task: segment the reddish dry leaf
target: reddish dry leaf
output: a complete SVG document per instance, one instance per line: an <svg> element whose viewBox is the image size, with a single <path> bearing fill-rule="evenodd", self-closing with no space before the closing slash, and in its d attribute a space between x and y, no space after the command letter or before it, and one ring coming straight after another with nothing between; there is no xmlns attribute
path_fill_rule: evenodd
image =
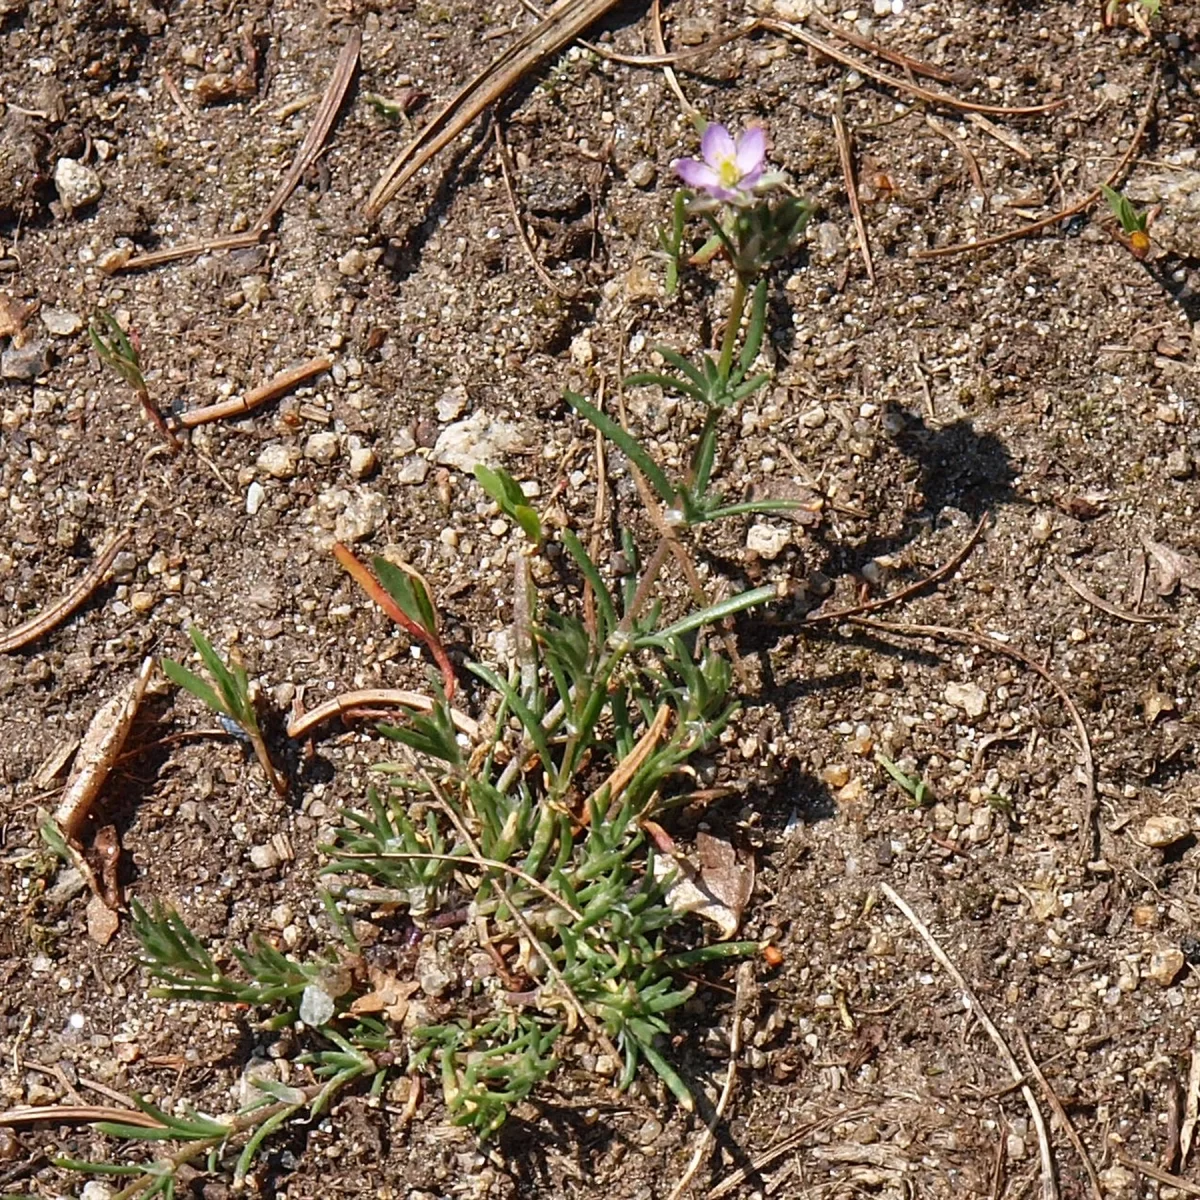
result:
<svg viewBox="0 0 1200 1200"><path fill-rule="evenodd" d="M101 887L100 897L110 910L118 910L123 907L119 878L121 847L116 826L109 824L98 830L93 840L91 856L95 867L95 872Z"/></svg>
<svg viewBox="0 0 1200 1200"><path fill-rule="evenodd" d="M738 864L735 851L729 843L702 833L697 837L697 850L701 864L699 872L682 857L662 854L655 860L655 877L661 879L674 871L675 877L668 890L667 901L676 912L695 914L718 925L722 941L735 936L754 884L754 862Z"/></svg>

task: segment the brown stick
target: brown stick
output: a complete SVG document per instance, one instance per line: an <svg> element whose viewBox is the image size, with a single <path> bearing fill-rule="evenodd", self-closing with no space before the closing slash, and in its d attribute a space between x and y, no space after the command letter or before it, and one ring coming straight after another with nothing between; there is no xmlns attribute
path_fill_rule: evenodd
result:
<svg viewBox="0 0 1200 1200"><path fill-rule="evenodd" d="M860 251L870 283L875 286L875 276L867 231L859 200L855 177L850 137L841 114L835 113L832 118L836 141L849 203L856 229L858 233Z"/></svg>
<svg viewBox="0 0 1200 1200"><path fill-rule="evenodd" d="M512 172L511 158L502 133L500 122L497 115L493 128L503 183L518 237L535 273L545 286L559 296L568 297L571 293L556 282L539 260L524 224L514 191L511 178Z"/></svg>
<svg viewBox="0 0 1200 1200"><path fill-rule="evenodd" d="M179 424L186 428L226 418L244 415L265 403L282 395L311 378L331 368L332 361L324 356L320 356L278 374L266 383L248 392L243 396L185 412L178 417Z"/></svg>
<svg viewBox="0 0 1200 1200"><path fill-rule="evenodd" d="M100 585L116 557L132 538L132 530L127 528L111 537L104 545L89 568L64 596L33 618L0 635L0 653L9 653L36 641L58 625L83 604Z"/></svg>
<svg viewBox="0 0 1200 1200"><path fill-rule="evenodd" d="M1086 211L1103 197L1103 187L1110 187L1119 179L1136 156L1153 113L1161 73L1156 68L1147 105L1129 148L1119 161L1117 166L1105 179L1102 184L1068 206L1052 214L1014 230L970 242L918 251L915 256L920 259L940 258L995 246L1024 237Z"/></svg>
<svg viewBox="0 0 1200 1200"><path fill-rule="evenodd" d="M1136 1160L1124 1152L1117 1150L1116 1159L1134 1172L1143 1174L1150 1178L1167 1185L1189 1196L1200 1197L1200 1187L1180 1177L1141 1160Z"/></svg>
<svg viewBox="0 0 1200 1200"><path fill-rule="evenodd" d="M350 32L308 133L279 186L259 218L248 232L203 240L135 256L122 266L123 271L147 268L203 253L251 247L262 240L304 173L319 155L343 101L357 65L362 36L361 30L354 28Z"/></svg>
<svg viewBox="0 0 1200 1200"><path fill-rule="evenodd" d="M903 898L886 883L880 883L880 889L909 922L924 942L934 958L952 979L969 1006L971 1012L995 1045L1013 1080L1020 1083L1020 1089L1028 1107L1037 1133L1041 1155L1043 1200L1058 1200L1059 1195L1045 1121L1032 1090L1023 1081L1024 1075L1004 1038L962 974L942 948L929 929Z"/></svg>
<svg viewBox="0 0 1200 1200"><path fill-rule="evenodd" d="M288 737L299 741L319 725L328 720L364 705L376 705L400 707L427 714L433 711L434 703L430 698L418 693L393 689L363 689L346 693L326 702L294 719L287 726ZM478 723L457 710L451 709L450 714L454 727L473 741L478 741L480 733Z"/></svg>
<svg viewBox="0 0 1200 1200"><path fill-rule="evenodd" d="M929 89L885 72L829 43L798 25L772 19L762 19L762 26L796 40L831 59L889 86L908 93L927 102L966 112L976 112L995 115L1034 115L1053 111L1067 104L1066 98L1037 105L1025 106L999 106L961 100L946 93Z"/></svg>
<svg viewBox="0 0 1200 1200"><path fill-rule="evenodd" d="M1094 1200L1104 1200L1104 1194L1092 1160L1070 1118L1035 1058L1024 1030L1018 1027L1016 1031L1017 1038L1029 1066L1030 1071L1038 1082L1051 1109L1067 1136L1080 1159L1087 1175Z"/></svg>
<svg viewBox="0 0 1200 1200"><path fill-rule="evenodd" d="M165 1128L162 1123L142 1111L99 1106L69 1105L19 1107L0 1113L0 1126L13 1126L45 1122L82 1123L109 1121L152 1129Z"/></svg>
<svg viewBox="0 0 1200 1200"><path fill-rule="evenodd" d="M1105 600L1058 564L1054 564L1055 570L1062 580L1078 595L1085 601L1106 613L1121 620L1137 624L1150 624L1159 623L1160 619L1122 609Z"/></svg>
<svg viewBox="0 0 1200 1200"><path fill-rule="evenodd" d="M501 98L530 70L545 58L561 49L617 4L619 0L565 0L543 20L516 41L462 87L387 167L373 189L364 207L364 216L374 221L415 173L465 130L482 111Z"/></svg>
<svg viewBox="0 0 1200 1200"><path fill-rule="evenodd" d="M952 558L925 578L894 593L865 604L825 613L818 610L808 615L805 621L812 624L820 622L837 621L861 615L899 602L922 591L929 586L954 573L971 552L980 539L990 518L986 513L980 520L966 543Z"/></svg>
<svg viewBox="0 0 1200 1200"><path fill-rule="evenodd" d="M950 84L969 85L972 81L962 73L952 72L894 50L861 36L850 28L831 20L815 10L805 18L840 40L919 75Z"/></svg>

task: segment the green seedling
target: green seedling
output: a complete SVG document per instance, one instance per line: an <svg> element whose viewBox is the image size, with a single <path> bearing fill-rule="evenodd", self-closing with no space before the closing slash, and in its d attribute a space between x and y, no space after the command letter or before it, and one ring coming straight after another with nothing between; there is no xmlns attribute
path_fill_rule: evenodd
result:
<svg viewBox="0 0 1200 1200"><path fill-rule="evenodd" d="M1128 247L1137 259L1144 259L1149 251L1151 243L1148 232L1149 214L1144 210L1140 210L1121 193L1106 185L1102 185L1101 190L1110 209L1116 217L1127 240Z"/></svg>
<svg viewBox="0 0 1200 1200"><path fill-rule="evenodd" d="M534 547L540 547L543 539L542 525L536 510L530 506L520 486L507 472L500 468L492 469L480 463L474 469L474 475L484 490L500 507L503 512L520 527Z"/></svg>
<svg viewBox="0 0 1200 1200"><path fill-rule="evenodd" d="M181 450L181 443L151 400L141 367L139 354L112 314L103 309L98 309L89 324L89 337L99 358L119 375L134 391L146 415L159 431L173 453Z"/></svg>
<svg viewBox="0 0 1200 1200"><path fill-rule="evenodd" d="M427 646L441 671L443 690L448 700L453 698L457 682L454 669L438 631L437 615L428 589L420 574L410 569L403 569L378 555L372 559L373 574L343 543L334 543L333 552L338 561L373 602L409 634Z"/></svg>
<svg viewBox="0 0 1200 1200"><path fill-rule="evenodd" d="M910 776L905 773L891 760L880 752L876 751L875 760L913 800L913 807L925 807L937 800L933 788L920 776Z"/></svg>
<svg viewBox="0 0 1200 1200"><path fill-rule="evenodd" d="M669 297L673 296L678 288L680 267L687 217L687 193L679 189L675 195L672 208L672 221L670 229L660 229L655 232L662 256L666 263L664 286L665 293Z"/></svg>
<svg viewBox="0 0 1200 1200"><path fill-rule="evenodd" d="M245 669L235 661L224 663L200 630L194 626L189 631L191 639L216 687L170 658L162 659L162 670L173 683L191 693L214 712L233 723L249 743L271 784L280 795L288 795L287 783L276 769L267 750L258 721L256 708L249 691L249 681Z"/></svg>

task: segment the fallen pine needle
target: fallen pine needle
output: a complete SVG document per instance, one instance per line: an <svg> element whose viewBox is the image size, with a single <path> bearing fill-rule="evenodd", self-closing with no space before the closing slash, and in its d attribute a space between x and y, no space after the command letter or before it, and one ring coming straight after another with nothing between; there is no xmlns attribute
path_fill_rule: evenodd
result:
<svg viewBox="0 0 1200 1200"><path fill-rule="evenodd" d="M0 635L0 653L12 652L36 641L58 625L83 604L100 585L117 555L129 543L133 531L127 528L112 536L104 545L88 569L64 596L34 617Z"/></svg>
<svg viewBox="0 0 1200 1200"><path fill-rule="evenodd" d="M179 424L186 428L226 418L241 416L282 395L310 379L330 369L333 361L324 356L319 356L280 373L264 384L248 392L243 396L185 412L178 417Z"/></svg>
<svg viewBox="0 0 1200 1200"><path fill-rule="evenodd" d="M389 706L404 708L427 715L433 711L434 703L430 698L419 693L393 689L362 689L340 695L293 719L286 728L289 738L298 740L303 738L319 725L346 712L368 705ZM479 726L474 720L458 710L450 709L450 715L455 728L474 742L479 739Z"/></svg>
<svg viewBox="0 0 1200 1200"><path fill-rule="evenodd" d="M1120 608L1103 599L1065 569L1056 563L1055 570L1060 577L1080 598L1102 611L1118 619L1137 624L1158 624L1160 619Z"/></svg>
<svg viewBox="0 0 1200 1200"><path fill-rule="evenodd" d="M1007 1043L964 977L936 940L932 933L903 898L886 883L880 883L881 891L913 927L938 963L953 980L976 1019L995 1045L1014 1082L1018 1084L1028 1107L1037 1133L1041 1158L1041 1176L1043 1200L1057 1200L1059 1194L1055 1175L1054 1164L1043 1114L1031 1089L1024 1081L1025 1076Z"/></svg>

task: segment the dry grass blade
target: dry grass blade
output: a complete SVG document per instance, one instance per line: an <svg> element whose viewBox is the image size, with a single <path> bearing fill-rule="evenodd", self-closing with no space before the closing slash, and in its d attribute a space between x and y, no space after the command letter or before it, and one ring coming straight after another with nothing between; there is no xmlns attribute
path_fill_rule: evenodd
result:
<svg viewBox="0 0 1200 1200"><path fill-rule="evenodd" d="M881 891L913 927L938 963L950 976L968 1004L973 1015L995 1045L1014 1082L1019 1083L1037 1133L1041 1156L1041 1176L1043 1200L1058 1200L1059 1194L1055 1174L1053 1158L1043 1115L1031 1088L1023 1081L1025 1077L1006 1041L962 974L935 939L932 933L903 898L886 883L880 883Z"/></svg>
<svg viewBox="0 0 1200 1200"><path fill-rule="evenodd" d="M926 114L925 121L928 127L950 144L964 160L973 183L983 199L985 209L990 204L990 197L977 158L965 141L955 137L933 114Z"/></svg>
<svg viewBox="0 0 1200 1200"><path fill-rule="evenodd" d="M50 1105L21 1107L0 1112L0 1127L31 1124L47 1122L70 1123L116 1122L151 1129L162 1129L163 1125L148 1114L140 1111L102 1106L70 1105Z"/></svg>
<svg viewBox="0 0 1200 1200"><path fill-rule="evenodd" d="M918 251L915 257L923 259L939 258L992 247L1025 237L1066 220L1089 209L1103 197L1103 188L1112 186L1119 180L1136 157L1153 114L1161 72L1156 70L1151 85L1149 98L1141 120L1128 149L1101 184L1071 204L1048 216L1013 230L974 241Z"/></svg>
<svg viewBox="0 0 1200 1200"><path fill-rule="evenodd" d="M844 120L840 115L835 113L832 120L849 203L859 239L859 246L869 281L874 287L875 276L869 242L858 194L855 177L851 141Z"/></svg>
<svg viewBox="0 0 1200 1200"><path fill-rule="evenodd" d="M116 557L132 538L132 530L124 529L111 537L104 545L89 568L64 596L33 618L0 635L0 653L8 653L35 642L58 625L80 607L100 585Z"/></svg>
<svg viewBox="0 0 1200 1200"><path fill-rule="evenodd" d="M1059 564L1055 564L1055 569L1060 578L1083 600L1104 612L1118 619L1137 624L1152 624L1159 623L1159 619L1120 608L1104 599L1090 589Z"/></svg>
<svg viewBox="0 0 1200 1200"><path fill-rule="evenodd" d="M545 286L559 296L569 297L572 293L557 283L538 259L521 215L512 182L513 168L508 148L505 142L499 119L494 126L494 135L501 171L502 179L514 224L518 237L535 273Z"/></svg>
<svg viewBox="0 0 1200 1200"><path fill-rule="evenodd" d="M399 707L424 714L433 712L434 704L430 698L419 693L393 689L361 689L338 696L292 720L287 727L288 738L300 740L310 734L317 726L337 716L365 706ZM450 709L451 719L456 729L475 742L479 737L479 726L474 720L457 710Z"/></svg>
<svg viewBox="0 0 1200 1200"><path fill-rule="evenodd" d="M243 396L185 412L178 419L181 426L188 428L225 418L241 416L282 395L313 377L330 369L333 361L322 355L280 373L266 383L248 392Z"/></svg>
<svg viewBox="0 0 1200 1200"><path fill-rule="evenodd" d="M1120 1163L1135 1172L1167 1185L1188 1196L1200 1197L1200 1187L1180 1177L1146 1162L1135 1159L1119 1150L1115 1156Z"/></svg>
<svg viewBox="0 0 1200 1200"><path fill-rule="evenodd" d="M1084 1166L1094 1200L1104 1200L1104 1193L1091 1158L1061 1102L1057 1096L1033 1054L1027 1037L1023 1030L1017 1028L1017 1037L1028 1064L1031 1073L1036 1079L1042 1089L1048 1104L1059 1122Z"/></svg>
<svg viewBox="0 0 1200 1200"><path fill-rule="evenodd" d="M593 23L617 5L618 0L564 0L537 25L520 38L459 90L388 166L372 191L364 207L364 216L373 221L419 169L428 162L470 125L481 112L501 98L529 71L545 58L561 49Z"/></svg>
<svg viewBox="0 0 1200 1200"><path fill-rule="evenodd" d="M915 74L949 84L970 85L970 77L963 72L951 72L889 48L860 35L853 30L828 18L814 10L805 18L836 38Z"/></svg>
<svg viewBox="0 0 1200 1200"><path fill-rule="evenodd" d="M139 708L154 667L154 659L147 656L128 691L111 698L95 714L82 741L76 757L75 769L54 816L54 820L69 840L77 837L115 761L120 753Z"/></svg>
<svg viewBox="0 0 1200 1200"><path fill-rule="evenodd" d="M1080 822L1081 858L1088 859L1097 835L1096 828L1097 803L1095 762L1087 729L1077 707L1060 682L1043 666L1018 649L986 634L946 626L898 624L855 616L847 618L852 624L882 632L906 636L942 638L964 644L985 646L998 653L1015 659L1037 674L1051 686L1065 706L1076 728L1080 743L1079 749L1085 792L1085 810Z"/></svg>
<svg viewBox="0 0 1200 1200"><path fill-rule="evenodd" d="M124 265L123 270L143 269L195 255L219 250L244 248L257 244L270 229L276 217L305 172L317 158L332 127L355 72L361 47L362 33L356 28L351 30L312 124L288 171L260 217L247 232L200 241L135 256Z"/></svg>
<svg viewBox="0 0 1200 1200"><path fill-rule="evenodd" d="M1064 99L1028 106L1005 106L984 104L959 99L946 93L933 90L887 73L855 56L842 50L798 25L772 19L763 19L763 27L798 41L821 54L881 83L912 95L924 101L960 111L1006 116L1040 114L1056 110L1068 102Z"/></svg>

